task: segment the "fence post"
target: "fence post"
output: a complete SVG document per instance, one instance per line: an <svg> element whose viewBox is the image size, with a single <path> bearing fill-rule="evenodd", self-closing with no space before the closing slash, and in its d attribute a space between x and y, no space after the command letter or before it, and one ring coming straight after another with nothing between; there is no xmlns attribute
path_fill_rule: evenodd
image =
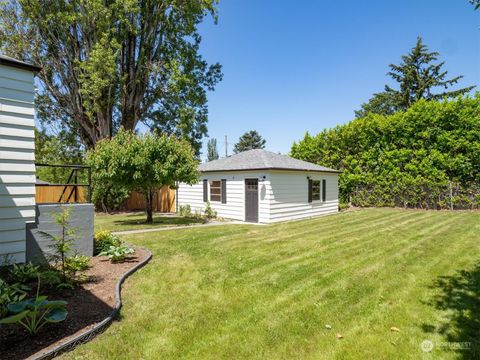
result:
<svg viewBox="0 0 480 360"><path fill-rule="evenodd" d="M450 210L453 210L453 196L452 183L450 180L449 184L449 188L450 204Z"/></svg>
<svg viewBox="0 0 480 360"><path fill-rule="evenodd" d="M92 180L91 167L88 167L87 175L88 177L88 203L91 203L92 201L92 186L91 182Z"/></svg>

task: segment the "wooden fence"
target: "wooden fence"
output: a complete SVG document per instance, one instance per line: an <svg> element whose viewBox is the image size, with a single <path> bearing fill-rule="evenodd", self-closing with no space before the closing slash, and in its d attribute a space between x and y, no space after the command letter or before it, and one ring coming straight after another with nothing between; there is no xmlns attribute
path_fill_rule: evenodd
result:
<svg viewBox="0 0 480 360"><path fill-rule="evenodd" d="M85 189L85 186L77 186L77 198L75 202L75 196L72 190L74 191L74 186L72 185L64 186L66 185L50 185L36 184L36 193L35 197L36 203L63 203L67 202L87 203L87 189Z"/></svg>
<svg viewBox="0 0 480 360"><path fill-rule="evenodd" d="M162 188L154 194L154 204L153 211L167 213L176 211L175 190L171 189L166 186ZM136 210L145 210L146 207L146 203L144 195L136 192L133 192L127 200L125 201L124 206L125 210L133 211Z"/></svg>
<svg viewBox="0 0 480 360"><path fill-rule="evenodd" d="M74 194L70 195L75 186L55 185L43 185L36 184L36 194L35 198L37 204L46 203L65 203L70 196L69 203L87 203L87 189L83 186L78 186L77 191L77 198L76 202ZM176 211L176 206L175 191L166 186L154 194L154 212L160 212L167 213ZM131 211L145 210L146 206L146 202L144 196L138 192L133 192L123 205L124 210Z"/></svg>

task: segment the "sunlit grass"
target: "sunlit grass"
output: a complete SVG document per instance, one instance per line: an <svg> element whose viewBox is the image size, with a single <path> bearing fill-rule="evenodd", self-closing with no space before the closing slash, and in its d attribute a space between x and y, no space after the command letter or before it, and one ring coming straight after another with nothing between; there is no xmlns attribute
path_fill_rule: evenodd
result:
<svg viewBox="0 0 480 360"><path fill-rule="evenodd" d="M227 358L392 359L475 358L474 351L478 351L478 328L480 316L480 272L477 267L480 256L480 212L445 212L384 209L369 209L321 218L262 227L245 225L234 225L176 230L124 237L128 242L149 248L155 254L150 264L127 281L123 293L122 319L93 341L66 355L67 358L108 359ZM449 348L447 342L472 342L470 350L461 351ZM426 338L434 343L433 353L424 353L419 346ZM392 326L401 331L391 331Z"/></svg>
<svg viewBox="0 0 480 360"><path fill-rule="evenodd" d="M146 214L143 212L136 212L134 213L106 214L98 213L95 216L94 227L96 232L105 230L112 231L121 231L153 228L160 227L187 225L202 223L203 219L190 218L172 215L168 215L161 213L154 214L153 220L153 224L146 224Z"/></svg>

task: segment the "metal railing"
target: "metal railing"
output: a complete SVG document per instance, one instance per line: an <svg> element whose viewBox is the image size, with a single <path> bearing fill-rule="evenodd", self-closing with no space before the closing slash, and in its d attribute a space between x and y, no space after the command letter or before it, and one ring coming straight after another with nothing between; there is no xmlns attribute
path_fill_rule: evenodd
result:
<svg viewBox="0 0 480 360"><path fill-rule="evenodd" d="M47 198L53 201L43 201L40 191L37 191L37 203L79 203L86 202L91 203L92 190L91 181L91 170L90 166L78 165L50 164L36 163L35 167L47 167L69 169L71 170L65 183L51 183L47 182L43 183L37 183L36 186L37 190L44 188L49 190L53 189L55 191L50 191L46 197ZM79 172L83 171L87 171L86 183L79 183ZM87 195L85 200L83 189L87 188Z"/></svg>

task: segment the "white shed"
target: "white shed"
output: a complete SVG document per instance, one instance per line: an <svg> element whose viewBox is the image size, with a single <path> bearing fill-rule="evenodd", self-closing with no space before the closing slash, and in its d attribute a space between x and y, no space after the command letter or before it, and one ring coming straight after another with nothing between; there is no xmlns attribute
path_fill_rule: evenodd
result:
<svg viewBox="0 0 480 360"><path fill-rule="evenodd" d="M270 223L288 220L306 218L338 212L338 179L340 171L321 166L264 150L257 149L240 153L200 165L201 181L194 185L180 184L177 192L178 206L189 205L193 211L203 211L208 201L220 217L249 222Z"/></svg>
<svg viewBox="0 0 480 360"><path fill-rule="evenodd" d="M35 175L34 152L34 76L41 68L4 56L0 55L0 261L24 262L26 249L26 222L35 222Z"/></svg>

